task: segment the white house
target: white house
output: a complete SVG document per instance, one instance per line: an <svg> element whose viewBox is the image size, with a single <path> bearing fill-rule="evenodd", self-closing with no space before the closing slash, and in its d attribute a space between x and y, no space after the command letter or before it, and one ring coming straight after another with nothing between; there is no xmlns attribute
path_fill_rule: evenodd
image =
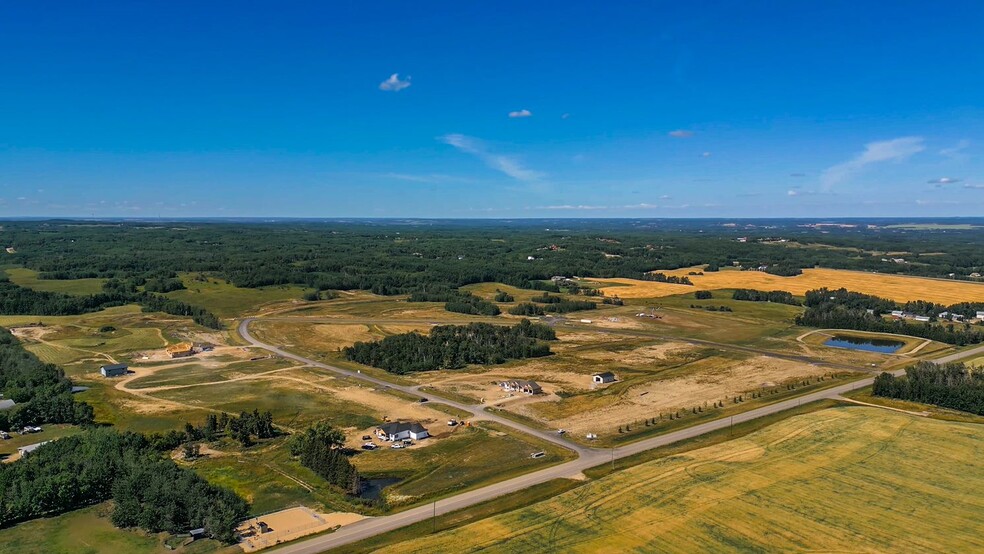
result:
<svg viewBox="0 0 984 554"><path fill-rule="evenodd" d="M384 440L393 441L397 441L407 439L417 440L427 438L429 434L426 428L416 422L395 422L382 425L376 429L377 436Z"/></svg>
<svg viewBox="0 0 984 554"><path fill-rule="evenodd" d="M597 373L592 376L593 383L597 384L601 384L610 383L616 381L615 375L611 372L605 372L601 373Z"/></svg>
<svg viewBox="0 0 984 554"><path fill-rule="evenodd" d="M979 319L984 320L984 311L977 311L976 314L976 318Z"/></svg>
<svg viewBox="0 0 984 554"><path fill-rule="evenodd" d="M42 442L24 446L18 448L18 451L21 457L21 458L25 457L32 452L43 445L48 443L50 441L44 441Z"/></svg>
<svg viewBox="0 0 984 554"><path fill-rule="evenodd" d="M534 381L520 380L512 380L499 383L503 390L511 392L521 392L530 395L542 394L543 391L541 386Z"/></svg>

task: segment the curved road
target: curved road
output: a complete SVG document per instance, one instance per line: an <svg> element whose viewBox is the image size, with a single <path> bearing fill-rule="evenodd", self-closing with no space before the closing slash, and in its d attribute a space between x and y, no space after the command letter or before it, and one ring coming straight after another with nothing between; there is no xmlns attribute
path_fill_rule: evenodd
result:
<svg viewBox="0 0 984 554"><path fill-rule="evenodd" d="M575 460L459 494L436 502L386 516L368 518L340 528L333 533L290 543L275 550L277 554L315 554L431 518L435 514L443 514L487 501L502 495L522 490L553 479L577 476L584 470L610 461L696 437L740 423L788 410L813 401L836 398L842 394L871 384L874 378L867 378L826 389L745 412L611 449L603 449L580 446L560 437L484 411L482 405L468 405L443 398L429 391L428 396L459 409L474 413L477 419L492 420L574 451L579 456ZM248 326L255 318L242 320L238 330L242 337L253 345L273 352L281 356L334 372L338 374L419 396L416 387L400 386L363 374L311 360L257 340L249 333ZM984 345L976 348L936 359L936 363L944 363L984 354ZM894 374L902 374L905 370L897 370Z"/></svg>

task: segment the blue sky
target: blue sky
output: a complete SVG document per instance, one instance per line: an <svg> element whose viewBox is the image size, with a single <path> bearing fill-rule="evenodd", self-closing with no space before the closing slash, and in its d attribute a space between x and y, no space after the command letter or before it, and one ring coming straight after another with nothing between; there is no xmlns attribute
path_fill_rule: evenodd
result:
<svg viewBox="0 0 984 554"><path fill-rule="evenodd" d="M535 217L943 216L984 214L984 59L979 42L984 2L618 2L451 2L445 3L163 2L37 2L0 3L0 216L70 215L74 216Z"/></svg>

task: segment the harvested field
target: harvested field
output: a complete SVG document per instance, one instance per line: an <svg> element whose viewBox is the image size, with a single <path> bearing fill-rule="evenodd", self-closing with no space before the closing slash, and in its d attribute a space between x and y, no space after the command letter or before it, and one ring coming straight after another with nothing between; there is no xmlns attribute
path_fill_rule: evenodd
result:
<svg viewBox="0 0 984 554"><path fill-rule="evenodd" d="M936 421L873 408L852 407L829 409L793 417L739 439L649 462L605 477L537 504L441 533L399 543L379 552L629 552L839 551L862 552L967 552L984 550L984 455L984 435L979 425Z"/></svg>
<svg viewBox="0 0 984 554"><path fill-rule="evenodd" d="M916 300L924 300L947 304L963 302L984 302L984 284L971 282L870 273L845 270L823 269L804 269L801 275L790 277L782 277L759 271L725 270L688 277L695 285L689 286L621 278L597 281L601 284L618 284L603 289L607 295L617 295L623 299L660 297L691 293L698 290L748 288L765 291L781 290L802 296L806 291L823 287L834 288L844 287L852 291L881 296L900 302ZM690 272L701 268L687 268L662 272L668 275L686 276Z"/></svg>

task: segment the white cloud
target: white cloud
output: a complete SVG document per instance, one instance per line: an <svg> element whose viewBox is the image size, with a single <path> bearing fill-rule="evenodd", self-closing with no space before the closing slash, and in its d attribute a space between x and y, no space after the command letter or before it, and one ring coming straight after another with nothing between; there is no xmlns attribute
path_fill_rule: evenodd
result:
<svg viewBox="0 0 984 554"><path fill-rule="evenodd" d="M928 180L927 183L935 185L938 187L949 184L960 182L960 179L953 178L947 177L940 177L942 178Z"/></svg>
<svg viewBox="0 0 984 554"><path fill-rule="evenodd" d="M664 200L672 199L672 196L664 194L659 197L659 199Z"/></svg>
<svg viewBox="0 0 984 554"><path fill-rule="evenodd" d="M964 184L963 187L967 189L984 189L984 184L971 184L967 183L969 184Z"/></svg>
<svg viewBox="0 0 984 554"><path fill-rule="evenodd" d="M693 131L681 129L677 129L669 132L668 135L675 138L688 138L694 135Z"/></svg>
<svg viewBox="0 0 984 554"><path fill-rule="evenodd" d="M712 153L708 151L706 151L701 153L701 157L706 158L708 158L712 156Z"/></svg>
<svg viewBox="0 0 984 554"><path fill-rule="evenodd" d="M797 196L798 194L798 192L794 190L788 190L787 193L788 196Z"/></svg>
<svg viewBox="0 0 984 554"><path fill-rule="evenodd" d="M846 181L869 165L878 163L904 160L925 149L923 137L902 137L890 140L867 143L863 152L851 160L833 166L825 170L820 177L820 181L824 190L829 190L834 186Z"/></svg>
<svg viewBox="0 0 984 554"><path fill-rule="evenodd" d="M524 167L520 161L514 157L490 152L484 142L479 139L460 134L449 134L439 138L443 142L450 145L463 152L476 156L488 166L507 175L512 178L522 181L536 181L544 177L543 173Z"/></svg>
<svg viewBox="0 0 984 554"><path fill-rule="evenodd" d="M556 210L601 210L608 209L608 206L594 205L552 205L550 206L545 206L533 208L533 209Z"/></svg>
<svg viewBox="0 0 984 554"><path fill-rule="evenodd" d="M568 113L564 113L561 115L561 119L568 119L570 116L570 114Z"/></svg>
<svg viewBox="0 0 984 554"><path fill-rule="evenodd" d="M941 149L938 153L942 156L954 160L964 160L968 158L968 156L962 152L970 146L970 141L966 139L962 139L953 147Z"/></svg>
<svg viewBox="0 0 984 554"><path fill-rule="evenodd" d="M533 115L531 111L527 109L521 109L523 110L513 111L509 112L508 116L511 118L525 118L530 117Z"/></svg>
<svg viewBox="0 0 984 554"><path fill-rule="evenodd" d="M393 173L383 173L379 176L386 178L419 183L439 184L454 183L470 183L474 181L461 177L450 175L433 173L429 174L415 174Z"/></svg>
<svg viewBox="0 0 984 554"><path fill-rule="evenodd" d="M402 90L411 86L410 78L408 75L405 80L401 80L398 73L394 73L390 77L379 84L379 90L397 92Z"/></svg>

